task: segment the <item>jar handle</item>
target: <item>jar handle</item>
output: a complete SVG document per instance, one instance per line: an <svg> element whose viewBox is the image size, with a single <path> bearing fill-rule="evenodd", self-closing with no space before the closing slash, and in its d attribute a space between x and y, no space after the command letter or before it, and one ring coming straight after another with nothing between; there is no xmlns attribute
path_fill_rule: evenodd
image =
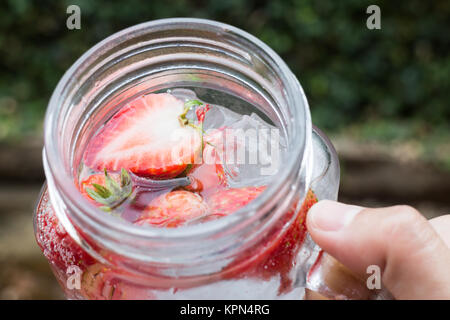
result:
<svg viewBox="0 0 450 320"><path fill-rule="evenodd" d="M367 283L367 279L362 279L321 249L317 247L317 258L307 274L305 299L392 299L392 296L384 289L369 289ZM311 188L315 193L319 200L327 199L332 200L337 200L339 185L340 174L339 161L335 150L332 144L321 130L313 125L312 143L313 159L314 167L311 182Z"/></svg>

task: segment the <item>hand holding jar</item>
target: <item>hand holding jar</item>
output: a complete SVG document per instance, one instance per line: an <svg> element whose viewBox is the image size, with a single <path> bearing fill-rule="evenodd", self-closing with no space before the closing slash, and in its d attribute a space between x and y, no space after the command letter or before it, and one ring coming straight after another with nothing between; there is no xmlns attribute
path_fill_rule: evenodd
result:
<svg viewBox="0 0 450 320"><path fill-rule="evenodd" d="M408 206L398 206L383 208L371 209L324 200L313 206L308 215L307 222L308 229L313 239L326 251L362 279L366 280L369 276L367 271L370 266L379 268L380 281L395 299L450 299L450 215L441 216L427 221L419 212ZM327 277L330 286L342 286L342 273L338 270L337 263L329 261L328 273Z"/></svg>

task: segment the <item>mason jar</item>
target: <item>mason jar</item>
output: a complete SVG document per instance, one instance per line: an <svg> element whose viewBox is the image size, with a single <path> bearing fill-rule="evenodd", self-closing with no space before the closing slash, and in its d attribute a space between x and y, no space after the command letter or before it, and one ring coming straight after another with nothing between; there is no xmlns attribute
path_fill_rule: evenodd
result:
<svg viewBox="0 0 450 320"><path fill-rule="evenodd" d="M312 125L308 103L300 83L280 57L264 43L244 31L225 24L203 19L177 18L152 21L134 26L114 34L96 45L79 58L60 80L49 102L45 122L45 142L43 157L46 180L34 215L36 239L68 299L304 299L307 287L331 298L355 296L345 293L346 285L336 288L327 284L323 270L324 255L306 232L306 211L302 206L310 189L318 199L336 199L339 185L339 165L335 150L323 133ZM76 185L83 151L92 136L103 123L117 111L122 102L144 92L162 92L176 88L188 88L198 93L205 101L233 107L243 114L256 111L280 130L286 146L282 164L265 189L255 200L227 217L192 226L170 229L137 226L112 216L98 209L82 196ZM280 242L293 227L296 231L295 243L288 243L289 250L282 247L288 242Z"/></svg>

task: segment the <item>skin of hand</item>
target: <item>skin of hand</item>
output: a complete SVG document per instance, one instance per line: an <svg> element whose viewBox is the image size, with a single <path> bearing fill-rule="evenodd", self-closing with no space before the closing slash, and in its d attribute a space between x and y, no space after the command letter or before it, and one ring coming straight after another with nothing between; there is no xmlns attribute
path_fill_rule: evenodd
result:
<svg viewBox="0 0 450 320"><path fill-rule="evenodd" d="M313 206L308 213L307 220L307 227L314 241L326 252L352 271L359 279L368 278L367 267L371 265L380 266L382 285L397 299L450 299L450 215L441 216L428 221L414 208L407 206L397 206L373 209L360 207L327 200L322 200Z"/></svg>

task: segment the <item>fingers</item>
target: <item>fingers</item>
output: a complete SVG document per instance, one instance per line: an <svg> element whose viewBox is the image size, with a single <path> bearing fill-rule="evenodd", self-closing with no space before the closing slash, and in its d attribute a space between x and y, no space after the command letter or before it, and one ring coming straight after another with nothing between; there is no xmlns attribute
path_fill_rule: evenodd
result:
<svg viewBox="0 0 450 320"><path fill-rule="evenodd" d="M320 202L312 207L308 214L307 221L307 227L312 237L320 247L362 278L367 278L367 268L372 265L380 267L384 286L398 299L450 299L450 251L444 241L439 237L438 233L450 233L449 229L436 232L432 225L413 208L406 206L398 206L379 209L371 209L348 205L326 200Z"/></svg>
<svg viewBox="0 0 450 320"><path fill-rule="evenodd" d="M429 220L430 223L434 229L440 237L446 244L449 249L450 247L450 214L446 215L445 215Z"/></svg>

